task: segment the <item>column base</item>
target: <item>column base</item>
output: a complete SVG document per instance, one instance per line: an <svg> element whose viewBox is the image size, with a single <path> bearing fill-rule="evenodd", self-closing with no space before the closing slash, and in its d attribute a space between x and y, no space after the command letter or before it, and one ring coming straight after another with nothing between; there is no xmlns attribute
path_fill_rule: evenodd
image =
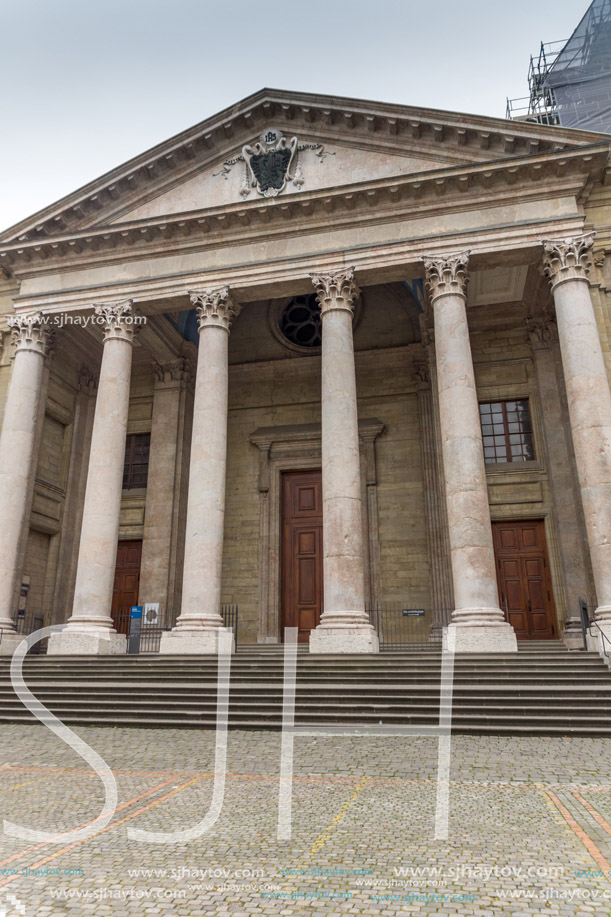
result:
<svg viewBox="0 0 611 917"><path fill-rule="evenodd" d="M0 632L0 656L12 656L15 650L24 638L24 636L12 631L5 630L5 631Z"/></svg>
<svg viewBox="0 0 611 917"><path fill-rule="evenodd" d="M219 648L219 629L199 630L189 630L181 628L165 632L161 636L159 653L170 655L217 655ZM232 633L231 642L231 653L235 653L235 640Z"/></svg>
<svg viewBox="0 0 611 917"><path fill-rule="evenodd" d="M510 624L506 623L498 624L449 624L448 629L448 641L456 653L500 653L517 652L517 641L515 633Z"/></svg>
<svg viewBox="0 0 611 917"><path fill-rule="evenodd" d="M569 650L584 650L584 641L580 621L574 618L571 618L566 621L565 629L563 634L562 641Z"/></svg>
<svg viewBox="0 0 611 917"><path fill-rule="evenodd" d="M310 654L341 654L364 653L379 653L379 639L372 625L360 625L356 624L334 627L320 625L310 633L309 650Z"/></svg>
<svg viewBox="0 0 611 917"><path fill-rule="evenodd" d="M67 628L63 632L51 634L48 641L47 655L121 655L127 653L127 637L123 634L109 631L108 633L71 631Z"/></svg>

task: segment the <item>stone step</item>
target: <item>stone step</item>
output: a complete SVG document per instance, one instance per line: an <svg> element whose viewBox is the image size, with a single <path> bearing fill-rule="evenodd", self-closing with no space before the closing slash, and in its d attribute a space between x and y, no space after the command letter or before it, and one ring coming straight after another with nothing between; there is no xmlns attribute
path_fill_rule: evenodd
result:
<svg viewBox="0 0 611 917"><path fill-rule="evenodd" d="M452 731L456 734L478 733L491 735L510 734L545 735L549 734L568 735L590 735L611 736L611 726L608 718L570 716L517 718L513 716L463 716L457 713L452 720ZM65 722L73 725L128 726L140 727L144 726L190 728L216 728L216 715L196 715L178 719L174 716L166 719L157 715L149 715L122 713L116 715L80 712L63 716ZM426 729L436 728L438 721L436 716L413 716L384 714L381 720L378 712L370 718L360 713L330 717L329 713L323 713L318 717L309 710L295 722L298 727L316 729L324 726L349 727L357 730L364 726L420 726ZM230 729L266 729L279 730L281 726L281 717L256 717L246 711L243 717L230 716L229 725ZM0 722L34 722L34 718L26 713L1 711Z"/></svg>
<svg viewBox="0 0 611 917"><path fill-rule="evenodd" d="M297 698L295 706L296 714L306 716L313 712L319 715L328 714L334 717L344 714L354 716L364 713L373 715L412 716L426 715L438 720L439 701L432 696L412 703L408 700L398 701L370 697L341 702L332 698L324 698L313 704L309 699ZM611 703L596 705L592 703L556 706L543 702L528 704L506 701L492 704L470 703L453 704L453 716L458 717L477 713L495 720L504 717L538 718L545 717L609 718ZM95 714L140 711L144 713L152 709L158 718L175 721L182 716L189 716L199 713L215 713L216 699L164 700L162 704L157 700L137 700L113 698L96 700ZM282 712L281 698L266 698L260 699L237 698L229 700L230 717L250 715L279 717ZM92 706L89 700L48 698L44 704L59 717L80 712L89 713ZM15 699L2 705L2 713L25 711L20 703Z"/></svg>
<svg viewBox="0 0 611 917"><path fill-rule="evenodd" d="M215 662L196 665L149 665L99 666L94 664L69 666L27 665L23 669L28 675L65 673L71 676L93 673L110 676L135 672L144 675L184 673L194 674L217 671L218 667ZM454 671L472 672L489 670L509 673L517 671L563 672L606 668L602 658L597 656L581 660L527 660L469 661L457 659L454 664ZM374 672L390 673L400 671L415 673L426 671L441 671L441 659L411 663L399 661L391 665L368 665L304 664L300 660L296 668L299 673L316 673L329 671L359 674L368 674ZM231 673L283 673L283 665L261 665L255 663L248 665L231 664ZM11 675L8 668L0 669L0 677L7 678Z"/></svg>
<svg viewBox="0 0 611 917"><path fill-rule="evenodd" d="M525 653L455 657L452 731L477 734L575 734L611 736L611 673L595 653L541 652L531 648ZM40 657L27 657L24 666L25 680L35 695L64 722L76 724L214 728L216 723L216 684L217 660L213 657ZM380 724L438 726L441 660L440 652L363 656L314 657L298 652L296 702L297 724L371 726ZM229 724L232 729L280 729L282 712L283 648L233 656L230 689ZM33 718L15 696L10 681L7 660L0 664L0 722L32 722Z"/></svg>
<svg viewBox="0 0 611 917"><path fill-rule="evenodd" d="M497 735L552 736L611 737L611 728L581 725L577 726L567 724L560 726L552 725L543 720L539 724L524 726L518 721L510 725L488 724L453 724L453 733L464 735ZM87 716L89 717L75 717L70 720L71 725L96 726L105 726L146 727L163 728L174 725L159 721L153 718L133 717L116 718L110 721L105 717ZM255 730L268 729L272 731L280 731L281 723L265 723L251 720L229 727L242 730ZM187 724L181 724L180 728L214 729L217 724L214 717L191 721ZM22 716L14 715L5 716L0 713L0 722L13 723L17 722L30 723L34 720L27 715ZM358 729L358 725L350 724L353 729ZM321 724L314 724L314 729Z"/></svg>

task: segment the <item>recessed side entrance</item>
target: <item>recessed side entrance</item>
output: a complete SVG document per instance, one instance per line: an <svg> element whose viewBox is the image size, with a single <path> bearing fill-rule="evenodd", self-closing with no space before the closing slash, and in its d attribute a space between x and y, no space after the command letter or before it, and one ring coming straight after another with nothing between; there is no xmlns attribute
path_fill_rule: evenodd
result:
<svg viewBox="0 0 611 917"><path fill-rule="evenodd" d="M512 522L496 522L492 524L495 550L500 603L501 608L507 612L509 622L514 628L518 639L547 639L556 637L558 633L545 536L544 522L540 520Z"/></svg>
<svg viewBox="0 0 611 917"><path fill-rule="evenodd" d="M112 605L112 613L113 623L117 631L121 633L129 633L129 615L119 613L121 609L125 609L138 604L139 583L142 551L142 541L138 540L131 541L119 541L118 546L114 581Z"/></svg>
<svg viewBox="0 0 611 917"><path fill-rule="evenodd" d="M281 639L283 639L285 627L298 627L298 642L308 642L310 631L318 625L322 611L323 591L322 516L322 480L321 471L290 472L282 474L281 602Z"/></svg>

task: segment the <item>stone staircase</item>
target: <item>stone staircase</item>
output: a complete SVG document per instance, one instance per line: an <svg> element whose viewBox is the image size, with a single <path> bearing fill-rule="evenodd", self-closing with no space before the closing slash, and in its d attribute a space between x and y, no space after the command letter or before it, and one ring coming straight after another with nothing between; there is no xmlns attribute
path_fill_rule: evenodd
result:
<svg viewBox="0 0 611 917"><path fill-rule="evenodd" d="M453 701L453 732L462 734L611 736L611 674L598 654L582 651L569 653L561 642L522 643L517 654L460 655L455 658ZM214 728L216 713L216 661L215 657L165 656L65 657L27 656L24 665L25 683L41 702L66 723L88 725ZM382 653L374 656L336 656L314 657L300 648L297 669L296 725L438 725L441 652ZM231 659L230 728L255 729L280 729L282 712L283 647L244 647ZM14 695L9 676L9 659L0 658L0 722L33 722L33 718Z"/></svg>

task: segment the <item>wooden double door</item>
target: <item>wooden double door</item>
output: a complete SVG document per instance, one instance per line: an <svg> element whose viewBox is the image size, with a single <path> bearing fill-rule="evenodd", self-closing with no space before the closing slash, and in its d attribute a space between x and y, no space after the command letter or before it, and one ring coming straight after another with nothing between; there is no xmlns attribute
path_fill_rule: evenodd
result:
<svg viewBox="0 0 611 917"><path fill-rule="evenodd" d="M322 512L322 479L321 470L286 473L282 475L282 527L281 550L281 639L284 640L284 627L298 627L298 642L307 642L311 630L318 625L322 613L323 595Z"/></svg>
<svg viewBox="0 0 611 917"><path fill-rule="evenodd" d="M142 550L142 541L137 540L129 541L125 540L118 543L112 602L112 616L114 625L119 633L129 633L129 616L124 610L138 604L139 584ZM123 614L119 615L119 610L123 610Z"/></svg>
<svg viewBox="0 0 611 917"><path fill-rule="evenodd" d="M500 606L507 614L509 622L514 628L518 639L549 639L557 636L557 626L543 520L513 522L493 522L493 533L496 561Z"/></svg>

